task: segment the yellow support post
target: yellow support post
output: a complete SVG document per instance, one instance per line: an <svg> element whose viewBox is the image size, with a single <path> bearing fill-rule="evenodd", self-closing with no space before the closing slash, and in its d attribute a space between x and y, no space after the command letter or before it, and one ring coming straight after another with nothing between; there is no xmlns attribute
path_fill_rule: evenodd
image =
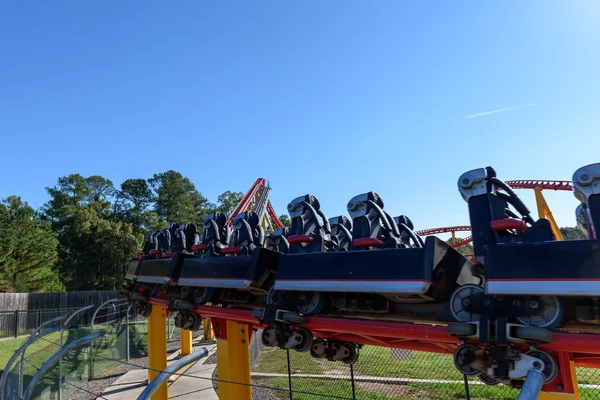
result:
<svg viewBox="0 0 600 400"><path fill-rule="evenodd" d="M557 240L565 240L557 224L547 203L542 193L542 187L536 187L534 189L539 218L546 218L550 222L552 230Z"/></svg>
<svg viewBox="0 0 600 400"><path fill-rule="evenodd" d="M181 328L180 331L180 356L185 356L190 354L193 352L192 341L192 331Z"/></svg>
<svg viewBox="0 0 600 400"><path fill-rule="evenodd" d="M167 367L167 349L166 345L167 341L166 326L167 317L166 309L153 304L151 313L148 319L148 380L149 382L159 375L161 371ZM151 400L167 400L168 396L167 381L160 386L160 387L152 396Z"/></svg>
<svg viewBox="0 0 600 400"><path fill-rule="evenodd" d="M251 400L252 396L251 392L249 343L250 335L247 325L231 321L227 321L227 340L217 340L217 358L219 386L219 400Z"/></svg>
<svg viewBox="0 0 600 400"><path fill-rule="evenodd" d="M203 320L203 340L212 340L214 339L214 335L210 319L206 318L204 319Z"/></svg>
<svg viewBox="0 0 600 400"><path fill-rule="evenodd" d="M456 241L456 236L454 231L451 232L452 238L452 243L454 244Z"/></svg>

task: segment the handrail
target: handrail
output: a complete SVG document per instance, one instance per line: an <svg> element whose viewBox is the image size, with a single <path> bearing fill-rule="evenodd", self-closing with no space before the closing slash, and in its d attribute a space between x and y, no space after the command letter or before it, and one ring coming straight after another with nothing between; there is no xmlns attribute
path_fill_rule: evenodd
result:
<svg viewBox="0 0 600 400"><path fill-rule="evenodd" d="M93 305L89 305L84 307L80 308L69 315L62 325L59 338L59 348L63 348L63 336L65 329L71 320L75 317L81 312L86 311L94 307ZM59 360L58 375L58 400L62 400L62 372L63 368L62 361L62 356Z"/></svg>
<svg viewBox="0 0 600 400"><path fill-rule="evenodd" d="M55 317L43 323L39 326L30 334L29 338L33 337L36 334L40 331L43 327L59 321L68 317L69 315L68 313L57 317Z"/></svg>
<svg viewBox="0 0 600 400"><path fill-rule="evenodd" d="M83 311L85 311L94 307L93 305L89 305L81 308L72 313L68 315L68 317L64 322L61 328L61 330L59 340L59 346L62 347L63 341L63 334L65 329L70 321L79 313Z"/></svg>
<svg viewBox="0 0 600 400"><path fill-rule="evenodd" d="M91 329L93 333L94 327L94 322L97 315L101 308L110 303L113 303L118 301L122 299L120 298L114 298L109 300L108 300L101 304L95 311L92 317L91 324Z"/></svg>
<svg viewBox="0 0 600 400"><path fill-rule="evenodd" d="M93 333L82 338L76 340L61 348L44 363L30 381L21 400L29 400L33 394L36 385L43 375L67 352L81 345L86 344L103 336L104 336L104 332L101 331Z"/></svg>
<svg viewBox="0 0 600 400"><path fill-rule="evenodd" d="M204 347L199 350L192 353L174 362L160 373L157 377L154 378L137 398L139 400L147 400L159 389L162 384L168 380L168 378L182 368L208 355L208 350Z"/></svg>
<svg viewBox="0 0 600 400"><path fill-rule="evenodd" d="M544 374L540 370L532 369L527 373L525 381L517 398L517 400L536 400L539 395L545 379Z"/></svg>
<svg viewBox="0 0 600 400"><path fill-rule="evenodd" d="M29 337L15 352L8 361L2 374L0 377L0 394L0 398L4 398L2 390L4 390L7 378L14 363L21 354L25 352L26 348L32 343L38 339L42 337L50 334L59 332L61 330L61 326L41 332L39 335L33 337Z"/></svg>

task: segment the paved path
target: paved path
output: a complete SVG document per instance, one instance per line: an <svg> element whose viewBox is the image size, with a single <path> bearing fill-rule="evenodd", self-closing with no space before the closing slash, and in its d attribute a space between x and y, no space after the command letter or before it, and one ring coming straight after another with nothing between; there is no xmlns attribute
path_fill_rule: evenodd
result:
<svg viewBox="0 0 600 400"><path fill-rule="evenodd" d="M210 344L194 343L194 349L205 347L209 350L209 355L190 365L179 371L179 374L184 374L187 376L179 375L174 376L169 382L169 399L186 400L219 400L212 386L212 376L217 364L204 364L215 351L216 353L216 344ZM114 382L102 392L101 396L109 400L135 400L142 392L145 388L148 374L146 369L136 369L128 372ZM179 355L178 351L169 356L168 363L172 362Z"/></svg>

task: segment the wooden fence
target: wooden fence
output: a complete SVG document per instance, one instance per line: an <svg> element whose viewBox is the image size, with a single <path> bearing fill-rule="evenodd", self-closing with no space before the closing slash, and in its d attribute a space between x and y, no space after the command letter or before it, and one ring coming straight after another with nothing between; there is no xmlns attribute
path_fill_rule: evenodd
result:
<svg viewBox="0 0 600 400"><path fill-rule="evenodd" d="M0 293L0 311L31 310L58 309L65 309L78 308L90 305L98 306L105 301L117 297L121 297L118 290L110 291L93 291L71 292L33 293Z"/></svg>
<svg viewBox="0 0 600 400"><path fill-rule="evenodd" d="M0 338L29 333L42 323L52 318L72 312L84 306L93 305L95 309L104 302L111 299L121 297L118 290L112 291L59 292L55 293L0 293ZM93 309L78 315L79 320L83 322L91 319Z"/></svg>

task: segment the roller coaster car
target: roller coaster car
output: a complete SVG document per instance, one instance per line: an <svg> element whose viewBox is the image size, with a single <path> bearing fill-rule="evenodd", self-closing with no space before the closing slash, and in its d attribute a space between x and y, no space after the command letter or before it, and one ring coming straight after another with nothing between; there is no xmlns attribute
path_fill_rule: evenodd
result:
<svg viewBox="0 0 600 400"><path fill-rule="evenodd" d="M472 264L449 245L436 237L428 237L423 248L382 249L378 251L362 250L298 254L291 254L281 257L274 289L278 291L298 291L297 311L305 315L311 315L333 313L351 314L394 313L393 319L409 321L420 320L417 315L421 314L430 321L449 320L446 302L452 293L459 285L479 281L471 273ZM437 307L430 303L438 303ZM404 319L400 314L406 314Z"/></svg>
<svg viewBox="0 0 600 400"><path fill-rule="evenodd" d="M180 300L176 301L174 306L179 312L176 318L176 324L181 327L194 330L199 328L199 318L192 312L196 305L203 305L209 302L225 305L235 305L241 307L252 308L264 305L269 290L273 285L280 253L261 247L265 236L259 224L259 216L252 211L247 211L236 216L232 221L234 232L232 236L232 246L225 248L221 250L222 257L203 257L185 259L178 283L181 288Z"/></svg>
<svg viewBox="0 0 600 400"><path fill-rule="evenodd" d="M320 208L320 204L317 198L313 195L307 194L291 201L287 207L292 222L287 239L290 245L289 253L302 253L321 252L331 249L331 228L329 222Z"/></svg>
<svg viewBox="0 0 600 400"><path fill-rule="evenodd" d="M279 228L267 235L265 243L265 247L268 249L280 252L280 253L287 254L290 248L290 245L287 239L289 235L289 228L285 227L283 228Z"/></svg>
<svg viewBox="0 0 600 400"><path fill-rule="evenodd" d="M196 228L193 224L179 224L171 223L157 235L158 243L158 249L150 250L148 255L142 255L135 268L135 283L130 297L134 301L139 314L148 316L152 308L147 302L149 297L156 297L166 299L172 303L175 297L179 296L178 278L185 258L194 257L191 253L194 243L197 239ZM129 267L132 271L134 266L132 261Z"/></svg>
<svg viewBox="0 0 600 400"><path fill-rule="evenodd" d="M574 192L575 197L581 202L581 206L578 208L577 213L579 225L584 231L590 239L600 239L600 163L596 163L579 168L574 174L572 179Z"/></svg>
<svg viewBox="0 0 600 400"><path fill-rule="evenodd" d="M216 256L221 255L222 250L229 246L231 234L230 228L227 224L227 217L224 213L218 212L208 214L203 220L202 225L205 231L199 243L195 244L192 248L196 255L207 257L208 256Z"/></svg>
<svg viewBox="0 0 600 400"><path fill-rule="evenodd" d="M258 247L249 255L234 255L223 257L202 257L186 258L183 263L177 284L181 287L180 300L174 302L174 308L180 312L175 321L179 327L194 330L199 328L199 318L192 312L197 305L203 305L209 302L224 305L233 305L243 308L254 308L264 306L269 289L273 286L280 256L279 252L260 247Z"/></svg>
<svg viewBox="0 0 600 400"><path fill-rule="evenodd" d="M352 232L351 234L352 227L350 222L347 217L343 216L337 216L329 219L329 223L331 227L331 236L332 246L335 250L342 251L347 251L351 249L352 245Z"/></svg>
<svg viewBox="0 0 600 400"><path fill-rule="evenodd" d="M467 172L458 179L458 188L463 198L468 202L475 256L485 278L485 285L464 285L455 290L449 302L452 315L459 322L448 326L448 333L466 341L472 340L480 345L466 344L459 347L455 353L455 363L459 370L468 375L479 375L485 383L492 384L500 382L513 386L520 384L529 370L535 368L543 372L548 383L557 373L556 361L548 354L536 349L536 345L552 342L552 330L573 317L580 322L600 323L598 312L600 289L600 243L592 240L574 241L555 241L550 224L546 219L533 220L529 211L508 185L498 179L494 170L488 167ZM526 344L533 349L523 353L517 344ZM509 209L509 205L515 208L516 213Z"/></svg>
<svg viewBox="0 0 600 400"><path fill-rule="evenodd" d="M400 237L400 233L394 220L388 213L383 210L384 204L380 196L374 192L370 192L353 197L348 203L347 208L353 221L352 225L353 249L396 248L404 247Z"/></svg>

